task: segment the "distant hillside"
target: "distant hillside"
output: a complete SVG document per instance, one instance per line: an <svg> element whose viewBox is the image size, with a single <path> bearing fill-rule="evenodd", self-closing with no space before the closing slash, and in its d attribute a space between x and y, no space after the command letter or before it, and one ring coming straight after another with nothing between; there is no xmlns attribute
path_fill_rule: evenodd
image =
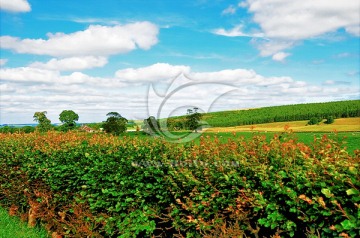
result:
<svg viewBox="0 0 360 238"><path fill-rule="evenodd" d="M335 118L360 117L360 100L352 100L350 101L344 101L320 103L301 104L280 106L267 107L243 110L226 111L207 113L203 114L202 120L206 121L210 125L214 127L223 127L247 125L266 123L277 122L308 120L313 117L321 118L325 118L328 116L334 116ZM183 128L185 116L169 118L168 122L168 126L171 130L172 127Z"/></svg>

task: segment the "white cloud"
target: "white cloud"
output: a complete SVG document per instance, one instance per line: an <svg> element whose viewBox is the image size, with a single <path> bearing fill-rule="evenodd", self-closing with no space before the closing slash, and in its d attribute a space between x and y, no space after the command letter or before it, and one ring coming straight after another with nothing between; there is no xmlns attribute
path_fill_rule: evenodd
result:
<svg viewBox="0 0 360 238"><path fill-rule="evenodd" d="M360 34L360 25L354 25L352 26L346 27L345 30L349 33L355 36L358 36L359 38Z"/></svg>
<svg viewBox="0 0 360 238"><path fill-rule="evenodd" d="M256 46L260 51L260 56L272 56L284 50L292 47L302 40L317 37L334 32L340 29L343 29L350 34L356 36L360 36L360 16L359 12L360 6L360 1L350 0L319 0L315 1L311 0L247 0L239 3L237 7L248 8L248 12L253 15L253 22L257 23L263 33L251 34L244 33L241 25L237 25L233 29L227 30L220 28L212 32L216 34L231 37L247 36L252 37L262 37L267 39L257 42ZM279 58L278 54L275 58Z"/></svg>
<svg viewBox="0 0 360 238"><path fill-rule="evenodd" d="M96 56L105 56L126 53L138 48L146 50L149 49L158 42L157 36L159 31L157 26L149 22L137 22L124 25L111 26L91 25L86 30L76 32L69 34L62 33L48 34L48 39L21 39L9 36L0 36L0 48L13 50L18 53L25 53L41 55L45 55L65 57L72 56L87 56L91 55Z"/></svg>
<svg viewBox="0 0 360 238"><path fill-rule="evenodd" d="M191 68L189 66L179 65L174 66L166 63L157 63L150 66L134 69L135 68L130 68L119 70L115 73L116 77L125 81L132 82L147 82L164 81L169 80L175 77L181 73L185 74L189 72Z"/></svg>
<svg viewBox="0 0 360 238"><path fill-rule="evenodd" d="M8 61L8 59L0 59L0 66L4 66Z"/></svg>
<svg viewBox="0 0 360 238"><path fill-rule="evenodd" d="M2 80L20 82L36 82L40 83L55 81L59 76L59 72L39 69L24 67L20 67L18 68L10 68L0 69L0 79Z"/></svg>
<svg viewBox="0 0 360 238"><path fill-rule="evenodd" d="M207 82L230 83L239 84L254 84L258 83L262 81L262 78L258 76L254 70L240 69L227 69L225 70L218 71L212 72L191 72L188 76L192 79L196 81Z"/></svg>
<svg viewBox="0 0 360 238"><path fill-rule="evenodd" d="M347 85L352 84L348 81L338 81L332 80L328 80L326 81L322 84L327 85Z"/></svg>
<svg viewBox="0 0 360 238"><path fill-rule="evenodd" d="M271 40L266 40L260 39L262 40L257 40L253 39L251 42L257 47L260 52L260 55L263 56L270 56L275 54L283 50L291 47L295 45L295 42L291 41L278 40L274 40L270 39Z"/></svg>
<svg viewBox="0 0 360 238"><path fill-rule="evenodd" d="M230 37L242 37L240 36L249 37L255 37L253 38L260 37L264 37L264 34L260 33L244 33L242 29L243 29L243 25L241 24L240 24L229 30L227 30L223 28L221 28L213 30L213 33L219 35Z"/></svg>
<svg viewBox="0 0 360 238"><path fill-rule="evenodd" d="M222 15L228 15L226 14L231 15L235 14L236 10L236 9L237 8L232 5L231 5L222 11Z"/></svg>
<svg viewBox="0 0 360 238"><path fill-rule="evenodd" d="M351 56L351 54L347 52L342 52L344 53L340 53L334 56L336 58L346 58Z"/></svg>
<svg viewBox="0 0 360 238"><path fill-rule="evenodd" d="M103 18L71 18L70 20L77 23L96 24L115 25L120 25L120 22L119 22L115 20Z"/></svg>
<svg viewBox="0 0 360 238"><path fill-rule="evenodd" d="M52 70L65 71L74 71L93 68L96 67L101 67L107 64L108 61L106 57L84 56L86 57L73 57L60 59L56 59L54 58L45 63L39 62L35 62L29 65L29 67L36 68Z"/></svg>
<svg viewBox="0 0 360 238"><path fill-rule="evenodd" d="M272 59L275 61L284 62L285 58L289 56L291 54L283 52L279 52L275 54L272 56Z"/></svg>
<svg viewBox="0 0 360 238"><path fill-rule="evenodd" d="M240 2L238 3L238 7L243 8L244 8L248 7L248 3L245 1Z"/></svg>
<svg viewBox="0 0 360 238"><path fill-rule="evenodd" d="M30 5L27 0L0 0L0 9L5 11L14 12L27 12L31 11L31 9Z"/></svg>
<svg viewBox="0 0 360 238"><path fill-rule="evenodd" d="M178 73L185 73L194 84L176 92L178 96L166 103L170 114L175 109L180 109L175 113L182 114L186 113L186 106L193 105L201 107L208 105L208 101L219 89L216 84L233 85L237 90L223 96L211 106L211 111L226 110L249 107L319 101L343 100L359 97L359 86L357 82L328 81L320 85L314 85L285 76L269 77L261 75L251 69L228 69L204 72L193 71L190 66L182 65L173 65L165 63L158 63L147 67L122 69L116 72L114 77L109 78L95 77L79 72L67 74L54 70L42 69L30 67L8 68L0 68L0 88L1 114L0 123L28 123L32 121L32 116L35 111L48 111L49 118L54 122L58 122L58 116L62 110L73 110L79 114L81 122L104 121L106 113L110 111L117 111L127 118L134 119L144 119L147 115L147 102L148 84L158 82L163 86L169 83Z"/></svg>
<svg viewBox="0 0 360 238"><path fill-rule="evenodd" d="M16 89L8 84L0 84L0 92L5 93L12 92L16 91L14 90Z"/></svg>
<svg viewBox="0 0 360 238"><path fill-rule="evenodd" d="M0 80L17 83L26 84L32 84L39 85L37 84L62 85L69 85L84 84L93 85L100 88L118 88L124 86L124 82L122 82L118 79L114 78L109 78L93 77L83 73L79 72L74 72L68 75L63 75L58 71L53 70L43 69L28 67L19 67L17 68L10 68L0 69Z"/></svg>
<svg viewBox="0 0 360 238"><path fill-rule="evenodd" d="M285 0L248 0L249 8L249 12L254 14L254 21L259 24L267 37L279 39L292 40L301 40L321 35L328 32L332 32L342 28L352 29L354 27L359 25L360 21L359 17L360 2L353 0L334 0L330 1L326 0L319 0L315 1L311 0L295 0L291 1Z"/></svg>

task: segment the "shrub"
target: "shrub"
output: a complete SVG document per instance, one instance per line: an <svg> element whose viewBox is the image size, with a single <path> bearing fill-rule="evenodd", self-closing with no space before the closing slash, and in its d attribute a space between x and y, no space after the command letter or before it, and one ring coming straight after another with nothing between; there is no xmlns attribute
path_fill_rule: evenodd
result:
<svg viewBox="0 0 360 238"><path fill-rule="evenodd" d="M335 122L333 121L335 121L333 116L329 116L325 119L327 120L323 123L327 124L331 124Z"/></svg>
<svg viewBox="0 0 360 238"><path fill-rule="evenodd" d="M322 121L317 118L316 117L312 117L307 124L310 125L315 125L320 123Z"/></svg>
<svg viewBox="0 0 360 238"><path fill-rule="evenodd" d="M176 236L199 237L208 236L223 237L236 236L259 237L280 235L284 237L356 237L360 231L359 207L360 197L360 153L351 156L343 148L341 140L330 140L325 136L315 140L311 147L298 142L292 134L282 133L281 137L276 135L269 141L263 136L255 135L249 142L237 137L222 144L218 138L201 137L199 144L192 143L175 146L159 138L148 140L125 137L120 138L106 134L68 133L49 132L45 134L0 134L0 205L33 222L37 220L46 226L52 232L69 237L127 237Z"/></svg>

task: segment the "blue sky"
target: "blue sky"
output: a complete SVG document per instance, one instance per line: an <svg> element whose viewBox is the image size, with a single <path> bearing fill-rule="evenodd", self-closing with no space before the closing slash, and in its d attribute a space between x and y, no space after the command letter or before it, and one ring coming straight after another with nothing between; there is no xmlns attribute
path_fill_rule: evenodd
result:
<svg viewBox="0 0 360 238"><path fill-rule="evenodd" d="M0 123L31 123L33 114L37 111L46 111L51 122L57 122L61 110L73 110L79 114L81 122L96 122L105 120L107 112L116 111L129 119L142 119L151 115L159 117L186 113L186 107L198 106L203 111L215 111L289 104L354 99L359 99L359 70L360 2L356 0L292 0L247 0L229 1L215 0L175 1L79 0L75 1L41 0L0 0L0 66L0 110Z"/></svg>

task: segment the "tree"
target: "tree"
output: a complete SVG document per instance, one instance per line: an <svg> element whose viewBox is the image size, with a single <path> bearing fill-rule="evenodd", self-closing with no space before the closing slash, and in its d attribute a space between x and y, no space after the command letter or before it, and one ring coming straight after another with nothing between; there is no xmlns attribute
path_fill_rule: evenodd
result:
<svg viewBox="0 0 360 238"><path fill-rule="evenodd" d="M61 129L65 131L73 129L76 127L76 121L78 121L79 117L74 111L70 110L64 110L60 113L59 118L59 119L63 124Z"/></svg>
<svg viewBox="0 0 360 238"><path fill-rule="evenodd" d="M327 120L323 123L327 124L331 124L335 122L333 121L335 121L333 116L329 116L325 119Z"/></svg>
<svg viewBox="0 0 360 238"><path fill-rule="evenodd" d="M308 121L307 125L315 125L320 123L321 121L322 120L316 117L312 117L311 119L310 117L309 123Z"/></svg>
<svg viewBox="0 0 360 238"><path fill-rule="evenodd" d="M186 119L187 119L186 123L188 128L191 130L195 130L196 133L197 131L197 130L201 124L200 123L201 117L202 119L202 114L199 113L197 107L192 108L194 109L189 109L187 110L187 114Z"/></svg>
<svg viewBox="0 0 360 238"><path fill-rule="evenodd" d="M33 117L35 121L39 123L37 127L36 127L40 132L44 132L48 131L52 129L51 121L46 117L47 112L45 111L41 112L35 112Z"/></svg>
<svg viewBox="0 0 360 238"><path fill-rule="evenodd" d="M106 132L109 133L116 135L118 135L126 131L126 125L128 121L126 118L122 117L119 113L115 112L109 112L106 116L108 117L106 121L104 122L103 127Z"/></svg>
<svg viewBox="0 0 360 238"><path fill-rule="evenodd" d="M144 132L145 132L152 135L155 134L160 131L160 126L158 120L156 120L156 118L152 116L148 117L150 118L144 119L144 124L143 128Z"/></svg>

